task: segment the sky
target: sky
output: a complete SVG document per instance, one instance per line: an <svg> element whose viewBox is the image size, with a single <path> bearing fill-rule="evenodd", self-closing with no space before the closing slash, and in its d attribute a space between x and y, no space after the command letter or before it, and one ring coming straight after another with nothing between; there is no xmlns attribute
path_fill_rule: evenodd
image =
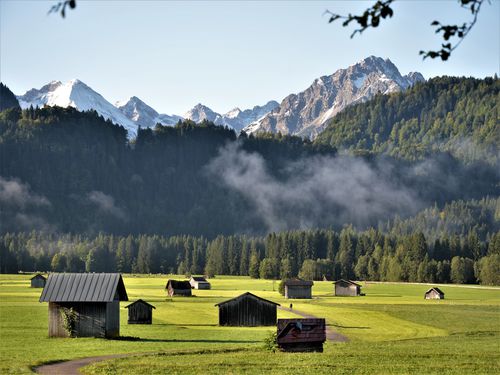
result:
<svg viewBox="0 0 500 375"><path fill-rule="evenodd" d="M68 11L65 19L58 14L46 14L58 0L42 1L0 0L0 78L15 94L22 94L33 87L38 88L53 80L66 81L77 77L112 102L137 96L161 113L181 115L200 102L222 114L236 107L245 109L274 100L281 101L285 96L305 90L317 77L332 74L371 55L389 58L403 74L417 70L427 78L442 75L485 77L500 73L500 0L485 2L474 28L448 61L423 59L417 52L439 48L442 41L429 24L435 19L445 23L461 24L471 19L470 13L453 0L439 1L397 0L393 5L394 17L381 23L378 29L370 29L351 39L352 28L343 28L340 23L329 24L325 9L337 13L360 13L375 1L205 1L77 1L77 9Z"/></svg>

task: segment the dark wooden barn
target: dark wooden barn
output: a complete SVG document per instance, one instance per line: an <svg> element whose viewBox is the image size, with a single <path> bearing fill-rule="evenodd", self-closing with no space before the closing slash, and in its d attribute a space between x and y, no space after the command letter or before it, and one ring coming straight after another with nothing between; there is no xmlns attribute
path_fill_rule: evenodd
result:
<svg viewBox="0 0 500 375"><path fill-rule="evenodd" d="M323 344L326 340L326 330L325 319L319 318L315 318L313 319L278 319L277 328L277 343L279 348L284 351L297 352L323 352Z"/></svg>
<svg viewBox="0 0 500 375"><path fill-rule="evenodd" d="M189 281L190 284L193 289L203 289L207 290L211 289L211 284L204 278L206 277L196 276L192 276Z"/></svg>
<svg viewBox="0 0 500 375"><path fill-rule="evenodd" d="M128 324L152 324L152 310L156 308L152 305L141 299L140 299L126 306L128 310Z"/></svg>
<svg viewBox="0 0 500 375"><path fill-rule="evenodd" d="M286 280L285 283L285 298L298 299L312 299L312 287L313 283L312 281L298 280Z"/></svg>
<svg viewBox="0 0 500 375"><path fill-rule="evenodd" d="M444 299L444 292L438 288L436 287L434 287L425 292L424 298L427 299Z"/></svg>
<svg viewBox="0 0 500 375"><path fill-rule="evenodd" d="M37 274L31 278L31 287L34 288L42 288L44 287L46 283L46 279L43 275L39 274Z"/></svg>
<svg viewBox="0 0 500 375"><path fill-rule="evenodd" d="M187 281L171 280L169 279L165 288L166 289L169 296L190 296L192 295L191 288L191 284Z"/></svg>
<svg viewBox="0 0 500 375"><path fill-rule="evenodd" d="M334 291L335 296L357 296L361 295L361 285L354 282L347 280L341 279L339 280L334 282Z"/></svg>
<svg viewBox="0 0 500 375"><path fill-rule="evenodd" d="M277 307L279 304L262 298L248 292L232 299L216 304L219 309L219 325L226 326L270 326L276 324L277 314Z"/></svg>
<svg viewBox="0 0 500 375"><path fill-rule="evenodd" d="M120 310L119 301L129 301L121 275L117 273L54 273L49 275L39 302L49 302L49 337L119 337Z"/></svg>

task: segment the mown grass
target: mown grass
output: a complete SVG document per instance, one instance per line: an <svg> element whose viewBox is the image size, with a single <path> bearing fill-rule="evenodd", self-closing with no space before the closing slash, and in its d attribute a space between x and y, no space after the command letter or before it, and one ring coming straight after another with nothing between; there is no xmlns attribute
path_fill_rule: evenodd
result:
<svg viewBox="0 0 500 375"><path fill-rule="evenodd" d="M267 280L256 280L240 277L218 277L211 280L213 289L208 291L195 291L192 298L167 298L163 290L168 276L153 276L137 275L124 278L130 301L142 298L155 305L152 325L127 325L126 302L121 304L121 336L140 337L138 341L109 340L88 338L62 339L47 338L47 305L37 302L42 289L30 289L28 275L0 275L0 373L30 373L31 367L45 362L119 353L157 353L151 355L112 360L86 367L83 371L88 374L135 373L143 374L168 373L297 373L384 374L426 373L483 374L499 373L500 347L500 289L475 288L444 286L446 299L442 301L424 301L423 294L427 285L370 283L364 286L365 297L332 297L332 283L316 282L313 291L315 299L307 301L293 300L293 308L326 318L329 326L350 338L348 343L326 343L324 353L310 354L269 353L261 350L262 340L273 328L266 327L248 328L217 327L218 313L213 304L247 291L288 306L290 301L282 298L277 292L278 283ZM294 317L294 313L278 311L279 317Z"/></svg>

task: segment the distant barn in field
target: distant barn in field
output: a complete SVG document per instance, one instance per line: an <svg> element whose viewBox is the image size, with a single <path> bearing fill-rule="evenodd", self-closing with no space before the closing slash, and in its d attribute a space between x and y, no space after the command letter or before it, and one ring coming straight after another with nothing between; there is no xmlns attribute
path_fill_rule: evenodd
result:
<svg viewBox="0 0 500 375"><path fill-rule="evenodd" d="M361 285L354 282L347 280L341 279L339 280L334 282L334 288L335 296L357 296L361 295Z"/></svg>
<svg viewBox="0 0 500 375"><path fill-rule="evenodd" d="M117 273L51 273L40 297L40 302L49 302L49 337L119 337L119 327L120 321L119 317L120 301L128 301L126 290L121 275Z"/></svg>
<svg viewBox="0 0 500 375"><path fill-rule="evenodd" d="M190 284L193 289L207 289L205 290L211 289L211 284L204 278L206 277L196 276L192 276L189 281Z"/></svg>
<svg viewBox="0 0 500 375"><path fill-rule="evenodd" d="M224 326L270 326L276 324L277 314L277 307L279 304L262 298L248 292L232 299L216 304L219 309L219 325Z"/></svg>
<svg viewBox="0 0 500 375"><path fill-rule="evenodd" d="M46 279L43 275L39 274L37 274L31 278L31 287L34 288L42 288L44 287L46 283Z"/></svg>
<svg viewBox="0 0 500 375"><path fill-rule="evenodd" d="M424 298L427 299L444 299L444 292L439 289L440 288L434 287L425 292Z"/></svg>
<svg viewBox="0 0 500 375"><path fill-rule="evenodd" d="M128 324L152 324L152 310L156 308L152 305L141 299L140 299L126 306L128 310Z"/></svg>
<svg viewBox="0 0 500 375"><path fill-rule="evenodd" d="M166 289L169 296L191 296L192 294L191 289L191 285L189 281L185 281L173 280L169 279L165 288Z"/></svg>
<svg viewBox="0 0 500 375"><path fill-rule="evenodd" d="M297 352L323 352L323 344L326 340L326 328L325 319L320 318L306 319L278 319L277 328L277 343L279 348L284 351Z"/></svg>
<svg viewBox="0 0 500 375"><path fill-rule="evenodd" d="M312 289L313 281L297 280L285 280L285 298L298 299L312 299Z"/></svg>

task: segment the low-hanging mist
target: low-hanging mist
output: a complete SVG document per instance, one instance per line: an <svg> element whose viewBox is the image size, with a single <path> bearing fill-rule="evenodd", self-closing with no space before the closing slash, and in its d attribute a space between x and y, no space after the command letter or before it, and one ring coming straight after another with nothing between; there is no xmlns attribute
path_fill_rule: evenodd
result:
<svg viewBox="0 0 500 375"><path fill-rule="evenodd" d="M238 193L254 207L254 213L265 225L268 232L325 227L341 227L347 224L352 224L359 228L364 228L391 220L396 216L407 217L432 204L441 201L441 197L467 196L472 193L474 184L485 184L480 180L469 179L465 176L473 177L476 173L481 176L491 175L492 179L498 181L498 169L483 166L475 170L476 166L459 169L452 163L452 159L445 155L435 156L416 163L406 163L383 156L379 156L368 159L348 155L328 156L312 156L285 163L277 173L272 173L264 157L260 154L243 150L236 142L220 149L219 154L209 164L207 169L220 183Z"/></svg>

